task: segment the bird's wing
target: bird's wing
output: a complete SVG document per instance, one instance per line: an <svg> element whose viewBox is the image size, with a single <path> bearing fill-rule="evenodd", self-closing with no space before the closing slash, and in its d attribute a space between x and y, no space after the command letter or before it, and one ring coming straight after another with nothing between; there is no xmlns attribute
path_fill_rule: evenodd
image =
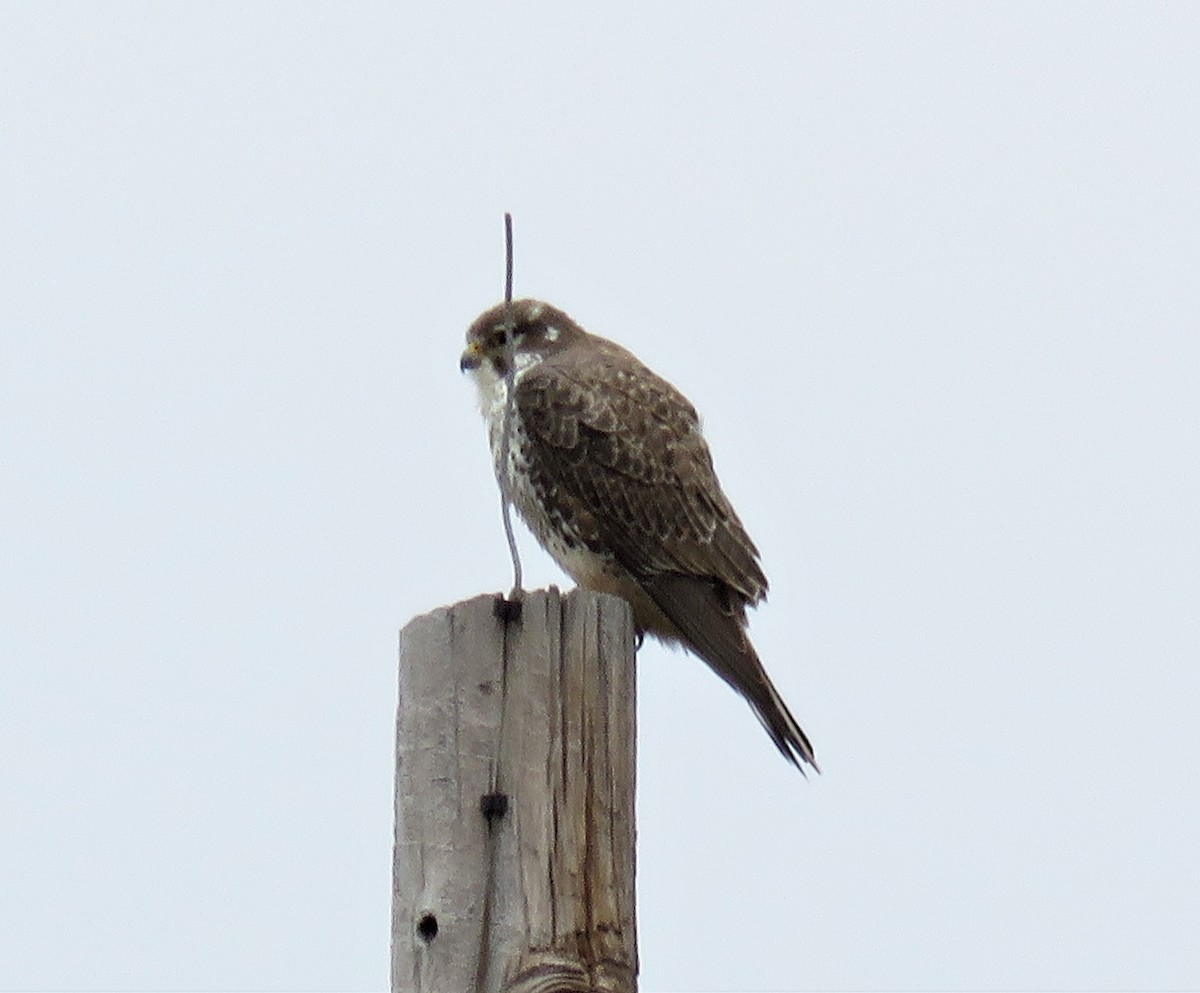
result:
<svg viewBox="0 0 1200 993"><path fill-rule="evenodd" d="M640 582L668 574L711 580L742 604L759 602L767 592L767 581L757 562L757 550L721 489L694 408L680 393L622 349L605 341L598 355L554 357L527 369L519 378L514 399L527 436L529 468L535 482L569 519L562 522L594 549L613 556Z"/></svg>
<svg viewBox="0 0 1200 993"><path fill-rule="evenodd" d="M757 562L757 551L721 489L693 407L681 394L619 347L606 342L598 355L588 355L588 362L546 360L521 373L514 396L527 439L525 452L532 483L561 527L596 553L613 558L629 572L672 624L686 643L747 700L781 752L799 768L804 761L817 768L811 744L770 680L745 632L745 607L764 598L768 584Z"/></svg>

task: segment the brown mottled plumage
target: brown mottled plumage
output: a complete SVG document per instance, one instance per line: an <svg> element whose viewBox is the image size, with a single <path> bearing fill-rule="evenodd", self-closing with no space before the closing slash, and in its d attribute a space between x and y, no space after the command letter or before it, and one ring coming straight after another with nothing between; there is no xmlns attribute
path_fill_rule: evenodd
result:
<svg viewBox="0 0 1200 993"><path fill-rule="evenodd" d="M747 636L746 608L764 600L768 583L758 564L758 553L721 489L695 410L683 395L617 344L584 331L561 310L528 298L492 308L471 324L460 366L475 375L499 479L537 539L581 586L622 596L631 604L638 630L690 648L745 697L781 752L793 763L816 766L811 745L769 679ZM499 465L506 395L505 320L513 321L514 399L507 466Z"/></svg>

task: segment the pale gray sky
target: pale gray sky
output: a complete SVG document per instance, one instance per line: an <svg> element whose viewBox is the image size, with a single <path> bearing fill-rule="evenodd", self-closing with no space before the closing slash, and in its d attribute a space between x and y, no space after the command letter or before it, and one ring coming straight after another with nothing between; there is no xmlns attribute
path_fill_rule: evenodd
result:
<svg viewBox="0 0 1200 993"><path fill-rule="evenodd" d="M826 774L805 783L776 753L746 707L699 662L650 646L640 667L639 916L644 990L1196 987L1200 982L1200 525L1200 8L1195 5L975 5L625 4L585 12L560 6L3 4L0 25L0 989L374 990L387 986L396 630L415 613L506 585L509 574L482 424L456 364L466 324L502 292L502 211L517 217L517 290L560 305L590 329L621 341L688 393L704 415L723 482L762 551L773 594L752 625L760 652L813 740ZM525 541L529 584L563 581L551 562Z"/></svg>

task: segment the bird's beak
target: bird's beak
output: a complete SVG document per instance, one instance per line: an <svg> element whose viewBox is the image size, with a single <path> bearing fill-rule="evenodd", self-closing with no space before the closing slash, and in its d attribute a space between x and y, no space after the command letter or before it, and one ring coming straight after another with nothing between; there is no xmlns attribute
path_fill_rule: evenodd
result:
<svg viewBox="0 0 1200 993"><path fill-rule="evenodd" d="M460 371L464 372L478 368L482 362L483 350L478 341L471 341L463 352L460 359Z"/></svg>

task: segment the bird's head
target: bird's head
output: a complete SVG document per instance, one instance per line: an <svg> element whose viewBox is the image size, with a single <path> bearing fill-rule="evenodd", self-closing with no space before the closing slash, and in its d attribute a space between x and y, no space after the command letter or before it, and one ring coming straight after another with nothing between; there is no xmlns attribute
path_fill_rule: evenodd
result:
<svg viewBox="0 0 1200 993"><path fill-rule="evenodd" d="M534 299L520 299L493 307L478 317L468 329L465 348L460 359L460 369L465 372L482 370L503 377L508 372L506 338L511 331L512 353L518 370L526 365L540 360L567 346L585 332L564 313L548 304Z"/></svg>

